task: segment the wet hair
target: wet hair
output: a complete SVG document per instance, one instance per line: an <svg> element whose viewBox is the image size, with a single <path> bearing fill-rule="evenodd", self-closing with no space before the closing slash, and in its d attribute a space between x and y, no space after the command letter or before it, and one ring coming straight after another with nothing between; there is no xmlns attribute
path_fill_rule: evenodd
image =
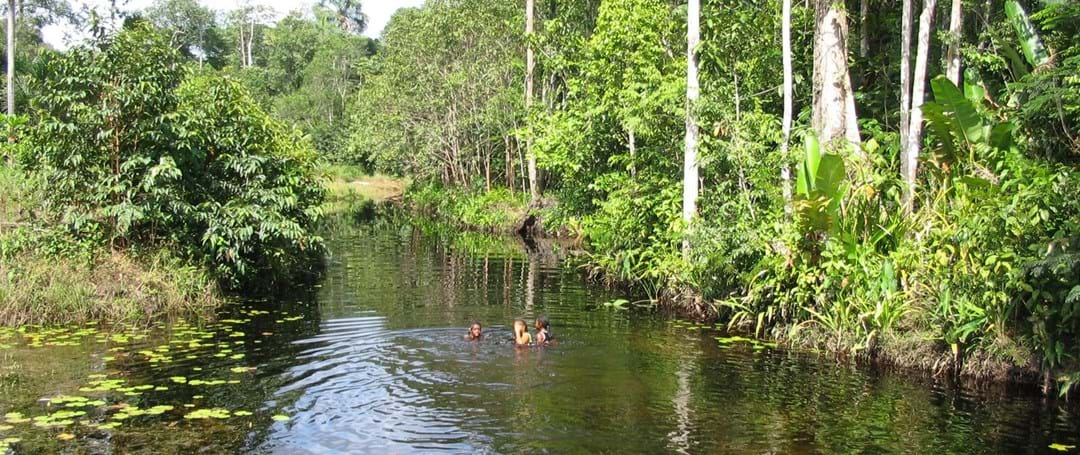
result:
<svg viewBox="0 0 1080 455"><path fill-rule="evenodd" d="M473 326L478 326L482 328L483 326L479 321L475 320L471 322L469 326L470 330Z"/></svg>
<svg viewBox="0 0 1080 455"><path fill-rule="evenodd" d="M549 328L549 321L547 317L543 315L542 315L536 318L536 324L537 324L541 327L546 330Z"/></svg>

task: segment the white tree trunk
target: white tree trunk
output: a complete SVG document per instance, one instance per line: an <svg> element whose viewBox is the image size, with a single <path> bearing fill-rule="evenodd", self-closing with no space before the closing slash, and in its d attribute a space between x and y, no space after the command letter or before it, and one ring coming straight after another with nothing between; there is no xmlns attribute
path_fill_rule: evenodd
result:
<svg viewBox="0 0 1080 455"><path fill-rule="evenodd" d="M248 41L246 48L246 65L250 67L254 65L252 53L253 42L255 23L254 15L251 20L250 25L249 32L247 37Z"/></svg>
<svg viewBox="0 0 1080 455"><path fill-rule="evenodd" d="M534 94L534 81L535 59L531 41L534 33L534 0L526 0L526 39L530 40L526 48L525 106L527 113L531 112ZM540 195L540 187L538 179L538 174L535 155L533 149L533 141L531 132L527 138L526 148L526 152L528 163L528 174L531 198L535 201L539 199Z"/></svg>
<svg viewBox="0 0 1080 455"><path fill-rule="evenodd" d="M907 147L910 122L911 94L911 70L910 66L912 34L912 0L903 0L902 8L901 35L900 84L900 123L899 128L901 155L901 174L905 183L909 181L908 174L907 156L903 152Z"/></svg>
<svg viewBox="0 0 1080 455"><path fill-rule="evenodd" d="M15 94L14 87L15 81L14 77L15 71L15 32L16 4L16 0L9 0L8 5L7 28L7 72L6 77L7 115L11 116L15 115Z"/></svg>
<svg viewBox="0 0 1080 455"><path fill-rule="evenodd" d="M860 153L860 140L847 60L848 56L847 42L848 30L846 13L842 5L830 0L816 0L815 7L816 26L815 31L814 62L814 96L813 127L821 143L826 144L826 148L838 139L846 139L854 148L856 153Z"/></svg>
<svg viewBox="0 0 1080 455"><path fill-rule="evenodd" d="M789 148L792 125L793 109L793 74L791 36L791 0L783 0L782 15L782 39L783 83L784 110L782 124L782 130L783 138L781 147L782 161L781 174L783 195L785 202L785 215L790 216L793 210L792 203L791 171L788 162L790 158Z"/></svg>
<svg viewBox="0 0 1080 455"><path fill-rule="evenodd" d="M918 158L922 143L922 114L921 107L924 98L926 75L933 16L936 0L925 0L919 24L919 37L912 91L912 104L908 137L903 153L905 170L905 192L903 200L905 210L909 213L913 210Z"/></svg>
<svg viewBox="0 0 1080 455"><path fill-rule="evenodd" d="M698 185L699 175L697 152L699 133L699 129L696 118L695 109L700 93L698 74L698 58L696 51L700 41L700 0L689 0L688 5L687 40L687 90L684 159L683 194L683 207L682 211L683 219L689 224L697 212ZM688 241L684 241L684 251L689 251L690 246Z"/></svg>
<svg viewBox="0 0 1080 455"><path fill-rule="evenodd" d="M946 77L958 87L960 83L961 61L960 48L962 37L963 16L962 13L962 0L952 0L951 11L949 36L950 40L946 55Z"/></svg>

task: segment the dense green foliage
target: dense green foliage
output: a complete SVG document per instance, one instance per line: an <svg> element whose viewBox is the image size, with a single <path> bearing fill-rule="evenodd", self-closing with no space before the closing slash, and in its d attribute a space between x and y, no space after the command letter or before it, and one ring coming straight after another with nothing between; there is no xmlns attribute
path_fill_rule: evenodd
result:
<svg viewBox="0 0 1080 455"><path fill-rule="evenodd" d="M382 49L377 60L364 76L366 82L356 96L352 116L352 135L349 149L356 163L387 171L402 172L430 181L491 188L493 181L514 182L512 166L495 166L492 160L503 160L514 152L513 130L521 124L520 51L518 8L512 3L475 0L429 2L423 9L408 9L396 14L383 32Z"/></svg>
<svg viewBox="0 0 1080 455"><path fill-rule="evenodd" d="M153 30L136 25L95 45L48 58L43 64L32 106L33 121L21 161L48 181L47 204L63 224L83 236L98 237L118 246L170 243L186 250L188 255L214 267L223 276L235 282L247 275L266 270L286 271L309 250L318 252L322 241L311 233L318 218L322 191L313 175L315 152L283 125L267 116L236 82L215 76L189 76L181 56Z"/></svg>
<svg viewBox="0 0 1080 455"><path fill-rule="evenodd" d="M477 187L491 155L504 160L497 168L509 188L523 188L524 160L514 154L531 140L545 173L547 226L566 225L585 238L591 264L612 278L636 283L666 295L695 294L729 324L768 336L935 369L950 367L969 374L998 376L1037 371L1066 378L1080 359L1080 326L1074 309L1080 301L1080 274L1075 273L1080 245L1080 172L1077 168L1077 30L1080 14L1075 2L965 4L961 44L965 70L960 87L942 77L946 22L931 36L926 104L922 107L928 133L920 159L914 212L903 210L897 108L900 13L892 2L869 1L865 19L852 21L851 54L862 150L822 153L810 129L814 10L795 3L792 16L796 125L790 156L781 155L780 0L754 4L721 0L703 1L700 57L702 99L694 106L702 132L700 215L688 230L680 215L682 154L686 97L686 5L662 0L607 2L537 2L538 34L524 37L518 25L504 30L490 24L520 24L524 9L481 6L464 0L435 2L397 15L364 88L356 99L352 144L356 159L431 182ZM537 103L530 113L515 101L476 122L452 115L473 106L471 95L490 103L524 93L520 68L526 44L539 51ZM490 42L521 42L503 56L479 63L466 57ZM471 31L479 27L486 32L475 42L440 39L447 31ZM792 168L794 200L783 199L780 170ZM512 79L491 77L488 68L515 68ZM477 144L502 144L504 153L485 153ZM681 249L684 239L694 247L687 256ZM847 2L848 11L859 11L860 2ZM431 200L431 189L414 196Z"/></svg>

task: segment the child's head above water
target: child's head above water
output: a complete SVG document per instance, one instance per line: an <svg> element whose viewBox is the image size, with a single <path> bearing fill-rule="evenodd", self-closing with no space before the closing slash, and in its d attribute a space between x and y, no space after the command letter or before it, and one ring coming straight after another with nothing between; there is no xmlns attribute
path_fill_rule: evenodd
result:
<svg viewBox="0 0 1080 455"><path fill-rule="evenodd" d="M534 324L535 329L540 330L549 330L549 321L546 316L540 315L542 316L537 317Z"/></svg>
<svg viewBox="0 0 1080 455"><path fill-rule="evenodd" d="M482 325L478 321L474 321L470 326L467 334L466 339L472 340L476 340L482 338Z"/></svg>
<svg viewBox="0 0 1080 455"><path fill-rule="evenodd" d="M531 344L532 338L527 329L527 325L525 321L521 319L518 319L513 322L513 332L516 345L526 345Z"/></svg>

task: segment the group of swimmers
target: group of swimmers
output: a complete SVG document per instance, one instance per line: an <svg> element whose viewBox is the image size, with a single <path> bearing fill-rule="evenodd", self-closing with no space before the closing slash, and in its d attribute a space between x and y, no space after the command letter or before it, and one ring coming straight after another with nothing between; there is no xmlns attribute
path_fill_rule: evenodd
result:
<svg viewBox="0 0 1080 455"><path fill-rule="evenodd" d="M555 340L550 328L550 324L548 320L545 316L540 316L535 319L534 326L536 332L535 341L532 335L528 332L527 323L521 319L514 320L513 325L513 341L516 346L543 345L549 345ZM468 341L479 341L483 336L483 331L481 323L477 321L471 324L467 334L463 337Z"/></svg>

